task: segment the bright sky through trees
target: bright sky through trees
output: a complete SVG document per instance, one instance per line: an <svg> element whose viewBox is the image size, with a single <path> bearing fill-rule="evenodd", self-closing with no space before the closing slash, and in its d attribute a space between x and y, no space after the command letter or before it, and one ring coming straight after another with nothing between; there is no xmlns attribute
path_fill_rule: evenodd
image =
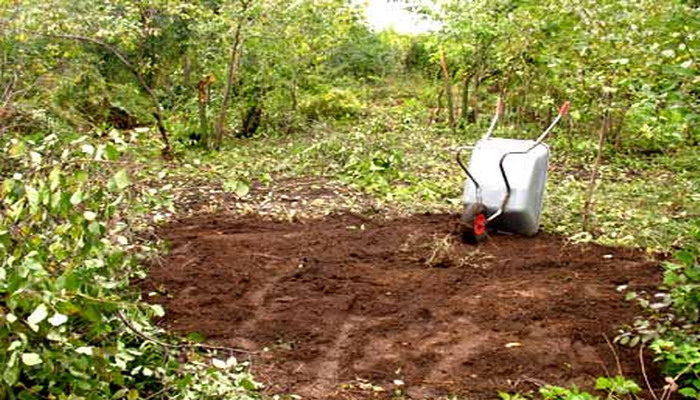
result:
<svg viewBox="0 0 700 400"><path fill-rule="evenodd" d="M367 4L366 12L368 21L372 28L379 30L391 28L400 33L422 33L437 29L438 23L427 20L419 15L406 9L408 2L404 1L388 0L365 0Z"/></svg>

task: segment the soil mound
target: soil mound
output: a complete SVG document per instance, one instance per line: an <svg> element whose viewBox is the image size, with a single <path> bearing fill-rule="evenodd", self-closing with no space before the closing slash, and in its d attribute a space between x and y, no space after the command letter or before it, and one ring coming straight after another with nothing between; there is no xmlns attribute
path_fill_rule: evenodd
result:
<svg viewBox="0 0 700 400"><path fill-rule="evenodd" d="M496 399L499 391L527 391L545 383L589 387L596 376L618 374L614 353L606 341L616 335L620 326L631 322L640 311L634 304L624 302L616 287L625 284L631 288L653 290L659 280L657 264L638 251L592 245L578 245L544 233L532 238L497 235L477 247L461 243L453 236L457 215L422 215L382 222L349 215L291 223L265 221L256 217L212 216L186 218L160 231L173 247L165 262L153 266L143 291L161 293L149 299L164 305L167 311L163 324L180 333L199 332L210 342L262 352L253 357L254 373L271 394L297 394L310 399L390 398L399 391L407 398L425 399L454 394L467 399ZM643 382L635 350L616 348L624 375ZM651 380L659 381L651 366Z"/></svg>

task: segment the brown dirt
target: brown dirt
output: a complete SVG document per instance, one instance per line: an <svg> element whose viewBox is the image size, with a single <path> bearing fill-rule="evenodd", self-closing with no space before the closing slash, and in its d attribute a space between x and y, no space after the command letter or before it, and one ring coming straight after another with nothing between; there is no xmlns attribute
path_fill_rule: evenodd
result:
<svg viewBox="0 0 700 400"><path fill-rule="evenodd" d="M292 223L265 221L258 217L213 216L194 217L173 223L160 232L173 246L166 261L153 266L143 289L168 310L163 325L182 333L199 332L212 343L261 351L252 358L256 378L266 384L266 393L297 394L309 399L389 398L399 389L407 398L424 399L455 394L467 399L497 398L498 391L533 390L541 383L590 387L596 376L618 373L614 354L605 339L614 337L623 324L630 323L639 311L633 304L624 302L616 287L625 284L631 288L652 290L658 283L658 264L634 250L575 244L545 233L532 238L498 235L477 247L460 243L451 235L458 217L451 215L423 215L386 221L370 220L352 214ZM616 348L624 375L643 383L635 350ZM659 378L650 365L652 381Z"/></svg>

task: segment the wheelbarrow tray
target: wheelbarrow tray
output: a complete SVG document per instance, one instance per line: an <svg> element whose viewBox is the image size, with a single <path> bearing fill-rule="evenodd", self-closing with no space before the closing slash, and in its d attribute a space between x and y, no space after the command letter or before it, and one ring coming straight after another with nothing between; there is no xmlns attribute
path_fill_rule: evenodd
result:
<svg viewBox="0 0 700 400"><path fill-rule="evenodd" d="M481 187L480 200L489 215L495 214L503 207L499 216L490 223L493 229L529 236L535 235L539 228L542 206L546 185L549 154L549 148L546 144L532 140L524 140L504 138L486 138L478 141L474 147L468 168L472 176L476 177ZM472 180L465 180L464 199L465 205L479 203L476 187ZM503 174L505 174L511 190L506 205L502 204L507 191Z"/></svg>

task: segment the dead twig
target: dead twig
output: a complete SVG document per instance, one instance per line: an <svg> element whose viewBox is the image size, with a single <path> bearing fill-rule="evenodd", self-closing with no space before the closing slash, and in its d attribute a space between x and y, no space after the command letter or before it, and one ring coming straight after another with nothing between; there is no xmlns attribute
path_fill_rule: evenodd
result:
<svg viewBox="0 0 700 400"><path fill-rule="evenodd" d="M610 94L607 97L607 105L601 124L598 141L597 154L591 173L588 184L585 197L583 213L583 229L590 232L592 215L593 199L600 167L603 159L603 153L606 137L610 127L611 119L609 108L612 100Z"/></svg>
<svg viewBox="0 0 700 400"><path fill-rule="evenodd" d="M597 362L600 364L603 369L604 373L606 377L611 377L611 376L607 367L605 363L600 356L596 357L598 358Z"/></svg>
<svg viewBox="0 0 700 400"><path fill-rule="evenodd" d="M684 375L694 367L698 363L690 363L673 378L669 377L666 378L667 385L664 387L664 391L661 397L661 400L667 400L671 398L672 393L678 390L677 380Z"/></svg>
<svg viewBox="0 0 700 400"><path fill-rule="evenodd" d="M602 334L602 335L611 351L615 359L616 364L619 376L624 376L622 369L620 360L618 355L614 347L610 341L605 334Z"/></svg>
<svg viewBox="0 0 700 400"><path fill-rule="evenodd" d="M643 344L640 344L639 355L639 363L640 361L641 371L647 388L652 396L655 400L659 400L652 387L650 383L646 372L644 359L643 358L643 351L644 347Z"/></svg>
<svg viewBox="0 0 700 400"><path fill-rule="evenodd" d="M168 386L164 386L163 388L158 391L151 394L144 398L144 400L149 400L155 398L169 390L171 388Z"/></svg>
<svg viewBox="0 0 700 400"><path fill-rule="evenodd" d="M251 256L265 258L280 261L285 261L289 259L289 258L277 256L269 254L254 252L250 253L247 253Z"/></svg>
<svg viewBox="0 0 700 400"><path fill-rule="evenodd" d="M530 383L538 387L548 386L549 385L546 381L539 379L527 376L524 376L520 379L524 382Z"/></svg>
<svg viewBox="0 0 700 400"><path fill-rule="evenodd" d="M16 81L16 76L13 76L9 83L6 85L2 98L3 103L2 108L9 107L12 97L14 93L13 89Z"/></svg>

